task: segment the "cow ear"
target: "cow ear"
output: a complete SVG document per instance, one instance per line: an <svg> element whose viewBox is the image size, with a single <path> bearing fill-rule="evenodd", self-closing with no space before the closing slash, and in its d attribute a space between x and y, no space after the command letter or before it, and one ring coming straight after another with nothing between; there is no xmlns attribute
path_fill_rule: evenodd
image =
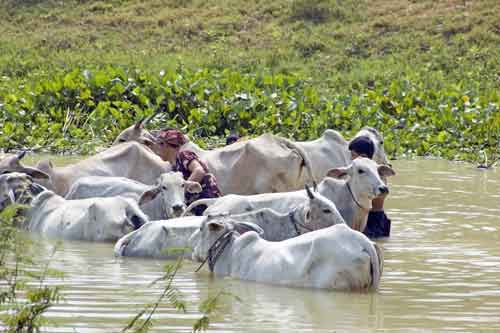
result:
<svg viewBox="0 0 500 333"><path fill-rule="evenodd" d="M189 193L199 193L202 191L202 187L200 184L200 183L193 181L185 181L185 190Z"/></svg>
<svg viewBox="0 0 500 333"><path fill-rule="evenodd" d="M98 219L98 208L96 203L94 201L88 208L89 223L97 223Z"/></svg>
<svg viewBox="0 0 500 333"><path fill-rule="evenodd" d="M235 230L240 234L242 234L249 231L254 231L258 233L259 235L263 235L264 234L264 230L259 226L253 223L249 222L239 222L235 224Z"/></svg>
<svg viewBox="0 0 500 333"><path fill-rule="evenodd" d="M37 170L44 172L48 174L52 171L53 167L53 165L51 161L49 160L42 160L38 162L36 166Z"/></svg>
<svg viewBox="0 0 500 333"><path fill-rule="evenodd" d="M210 232L218 232L223 230L225 226L225 224L221 222L217 222L213 221L207 223L207 226Z"/></svg>
<svg viewBox="0 0 500 333"><path fill-rule="evenodd" d="M350 176L351 167L341 167L337 168L334 168L327 171L326 176L327 177L335 178L337 179L341 179L347 177L349 174Z"/></svg>
<svg viewBox="0 0 500 333"><path fill-rule="evenodd" d="M138 201L138 205L140 206L149 202L155 199L156 197L160 192L160 188L161 187L157 186L143 192Z"/></svg>
<svg viewBox="0 0 500 333"><path fill-rule="evenodd" d="M30 167L22 167L21 170L21 172L23 172L29 175L34 178L41 179L48 179L49 177L50 176L46 173L36 168Z"/></svg>
<svg viewBox="0 0 500 333"><path fill-rule="evenodd" d="M386 165L379 165L378 168L378 172L381 177L386 177L393 176L396 174L394 170L390 167Z"/></svg>
<svg viewBox="0 0 500 333"><path fill-rule="evenodd" d="M309 186L307 185L309 184L305 184L305 189L308 196L310 200L314 199L314 196Z"/></svg>
<svg viewBox="0 0 500 333"><path fill-rule="evenodd" d="M145 138L144 137L141 141L141 143L151 149L155 146L156 143L149 139Z"/></svg>

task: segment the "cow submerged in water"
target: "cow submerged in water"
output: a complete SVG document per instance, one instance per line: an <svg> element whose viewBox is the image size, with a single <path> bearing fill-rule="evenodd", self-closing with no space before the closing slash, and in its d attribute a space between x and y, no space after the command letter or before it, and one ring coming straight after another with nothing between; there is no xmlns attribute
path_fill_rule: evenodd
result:
<svg viewBox="0 0 500 333"><path fill-rule="evenodd" d="M278 242L271 242L261 238L262 229L256 225L252 226L253 231L248 231L242 234L234 223L206 220L201 225L198 239L193 252L193 259L203 263L207 261L210 271L219 276L229 276L244 280L298 287L343 290L365 290L378 288L381 275L383 262L382 253L376 244L372 242L363 234L350 228L344 224L339 224L323 229L309 232L291 239ZM245 222L245 229L249 230L249 224Z"/></svg>
<svg viewBox="0 0 500 333"><path fill-rule="evenodd" d="M74 240L103 241L114 241L126 234L138 228L149 221L147 217L140 209L135 200L118 196L110 198L96 198L77 200L67 200L51 191L33 182L32 177L24 173L13 172L0 175L0 208L16 203L27 205L28 209L24 213L26 217L26 221L24 225L27 230L40 233L46 236Z"/></svg>

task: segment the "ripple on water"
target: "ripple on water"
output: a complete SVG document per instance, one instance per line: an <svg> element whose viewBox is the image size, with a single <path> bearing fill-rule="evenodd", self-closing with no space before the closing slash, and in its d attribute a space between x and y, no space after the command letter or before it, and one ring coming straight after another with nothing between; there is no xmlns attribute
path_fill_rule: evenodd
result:
<svg viewBox="0 0 500 333"><path fill-rule="evenodd" d="M229 297L222 302L220 312L212 321L213 332L444 332L500 331L500 280L500 252L498 231L500 211L498 187L500 183L500 172L478 172L469 166L438 161L395 161L394 166L398 174L390 179L391 193L386 202L388 215L392 220L391 238L377 242L384 248L384 269L379 291L375 293L343 293L279 287L212 277L205 273L193 274L196 265L186 262L173 283L187 301L188 313L181 313L168 306L161 306L155 318L155 332L191 332L193 323L201 314L197 311L200 300L222 289L239 297L241 301ZM62 282L64 301L50 310L47 316L60 324L55 327L48 327L48 332L119 332L144 304L154 301L161 294L161 285L149 286L150 282L161 276L165 261L128 258L116 260L113 256L113 244L93 244L82 242L64 242L63 249L54 261L53 265L67 273ZM51 279L50 283L55 284L61 281Z"/></svg>

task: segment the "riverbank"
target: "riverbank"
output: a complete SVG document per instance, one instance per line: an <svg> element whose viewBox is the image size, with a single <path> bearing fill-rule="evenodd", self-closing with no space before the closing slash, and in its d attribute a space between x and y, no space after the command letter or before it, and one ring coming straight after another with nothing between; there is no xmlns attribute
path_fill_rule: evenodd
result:
<svg viewBox="0 0 500 333"><path fill-rule="evenodd" d="M315 139L327 128L335 128L348 138L364 125L374 126L385 135L388 154L397 158L415 155L465 160L480 163L496 160L499 155L500 127L499 96L500 76L500 3L492 0L473 2L462 1L401 3L387 0L368 2L327 0L262 2L177 0L127 1L5 1L0 4L0 18L4 23L0 29L0 147L7 149L42 149L53 152L91 153L99 146L107 145L124 128L161 107L164 113L152 123L152 127L173 126L182 128L201 143L208 137L223 137L232 130L248 136L269 131L299 140Z"/></svg>

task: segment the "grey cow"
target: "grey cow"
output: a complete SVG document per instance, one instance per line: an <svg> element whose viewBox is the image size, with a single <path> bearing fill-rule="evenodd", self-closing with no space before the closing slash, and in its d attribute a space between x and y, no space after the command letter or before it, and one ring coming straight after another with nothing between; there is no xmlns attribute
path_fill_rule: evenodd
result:
<svg viewBox="0 0 500 333"><path fill-rule="evenodd" d="M51 191L47 190L38 184L33 183L33 179L27 174L14 172L0 175L0 208L13 203L22 203L29 207L24 213L26 217L25 226L27 230L40 233L47 236L75 240L102 241L113 241L130 232L149 221L147 217L140 209L135 200L121 197L105 198L96 198L76 200L67 200Z"/></svg>
<svg viewBox="0 0 500 333"><path fill-rule="evenodd" d="M66 196L66 199L80 199L96 197L112 197L118 195L131 198L137 201L144 212L148 215L151 220L159 220L172 218L180 216L184 211L186 207L185 200L185 192L194 193L199 193L202 189L200 184L196 182L184 180L181 172L168 172L160 175L156 185L146 185L134 180L122 177L110 177L90 176L81 178L74 183Z"/></svg>
<svg viewBox="0 0 500 333"><path fill-rule="evenodd" d="M318 186L318 195L331 201L349 226L355 230L362 231L366 224L367 215L371 207L371 200L376 197L389 191L388 187L382 181L381 176L385 177L394 175L394 171L390 167L383 165L379 165L375 162L367 158L356 158L349 166L332 169L328 172L328 176ZM252 209L269 208L284 213L296 206L304 203L307 197L307 190L293 192L271 193L247 196L235 195L230 195L219 198L197 200L186 209L186 213L196 206L203 204L208 206L204 214L218 214L223 213L238 214ZM330 177L341 178L336 179Z"/></svg>

